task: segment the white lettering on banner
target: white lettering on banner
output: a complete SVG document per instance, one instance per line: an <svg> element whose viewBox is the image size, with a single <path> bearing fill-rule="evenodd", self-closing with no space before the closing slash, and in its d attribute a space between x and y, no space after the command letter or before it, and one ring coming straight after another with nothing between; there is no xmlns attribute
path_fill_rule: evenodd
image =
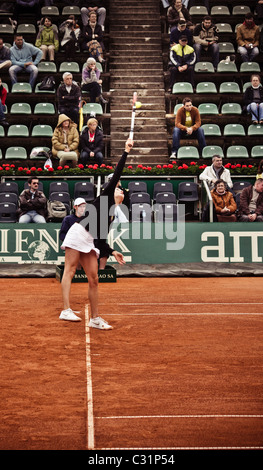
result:
<svg viewBox="0 0 263 470"><path fill-rule="evenodd" d="M109 233L108 236L108 243L110 246L110 247L114 248L115 243L117 244L119 248L122 253L131 253L131 252L121 239L121 237L127 230L128 232L128 228L124 229L121 229L120 233L118 233L117 237L114 237L115 230L116 229L112 228ZM125 261L131 261L131 257L124 257ZM109 261L112 262L112 261L116 261L115 258L111 257Z"/></svg>
<svg viewBox="0 0 263 470"><path fill-rule="evenodd" d="M4 229L2 230L1 231L1 253L9 253L8 246L8 235L9 229Z"/></svg>
<svg viewBox="0 0 263 470"><path fill-rule="evenodd" d="M33 241L34 239L34 229L17 229L19 230L15 230L16 238L16 246L15 253L27 253L28 251L28 237L24 238L22 238L23 234L26 232L28 232L32 234L33 236ZM22 246L25 242L27 245L25 250L24 251Z"/></svg>
<svg viewBox="0 0 263 470"><path fill-rule="evenodd" d="M55 241L47 230L39 229L39 240L41 241L46 240L51 247L52 247L54 251L58 253L59 251L60 244L59 237L59 229L57 229L55 230L56 234L56 239Z"/></svg>
<svg viewBox="0 0 263 470"><path fill-rule="evenodd" d="M201 241L207 241L209 237L210 238L216 238L217 236L218 241L218 245L204 246L201 249L201 260L204 262L228 262L229 258L224 256L225 254L225 245L224 234L221 232L203 232L201 236ZM219 256L215 257L209 256L209 251L217 251Z"/></svg>
<svg viewBox="0 0 263 470"><path fill-rule="evenodd" d="M241 239L245 238L250 239L251 251L251 262L262 262L263 258L259 256L258 249L258 240L263 237L263 232L229 232L229 237L233 238L233 256L229 258L225 256L225 237L224 233L220 232L203 232L201 235L201 241L208 241L209 238L217 238L217 244L208 246L203 246L201 249L201 260L204 262L244 262L244 257L240 254L241 248ZM210 251L218 251L218 256L209 256Z"/></svg>
<svg viewBox="0 0 263 470"><path fill-rule="evenodd" d="M258 239L259 237L263 237L263 232L229 232L229 236L233 238L234 256L230 258L231 263L232 262L244 262L244 257L240 257L240 238L242 237L251 238L251 252L252 262L262 262L262 257L258 256Z"/></svg>

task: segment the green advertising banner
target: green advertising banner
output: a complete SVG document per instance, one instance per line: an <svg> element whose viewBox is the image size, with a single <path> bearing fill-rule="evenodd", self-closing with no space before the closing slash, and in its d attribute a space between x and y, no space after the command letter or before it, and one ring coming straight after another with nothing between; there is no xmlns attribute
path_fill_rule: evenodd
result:
<svg viewBox="0 0 263 470"><path fill-rule="evenodd" d="M178 224L168 223L137 223L114 226L110 230L108 240L111 247L123 253L126 263L139 264L186 263L198 263L202 262L209 263L261 263L263 259L263 232L261 223L209 223L187 222ZM49 224L0 224L0 263L16 263L20 264L31 263L54 264L64 264L64 252L60 249L61 244L59 237L60 224L51 223ZM108 261L115 264L115 257Z"/></svg>

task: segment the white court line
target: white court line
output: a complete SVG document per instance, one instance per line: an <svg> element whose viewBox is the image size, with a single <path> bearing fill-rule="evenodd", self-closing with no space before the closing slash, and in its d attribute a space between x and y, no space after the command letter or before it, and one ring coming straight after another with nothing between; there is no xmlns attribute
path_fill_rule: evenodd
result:
<svg viewBox="0 0 263 470"><path fill-rule="evenodd" d="M87 421L86 425L87 429L87 449L90 450L94 449L95 445L94 434L94 426L93 403L92 383L91 364L91 354L90 343L91 345L90 336L90 330L88 325L89 319L89 313L88 304L85 307L85 324L86 346L86 371L87 378L86 376L87 382Z"/></svg>
<svg viewBox="0 0 263 470"><path fill-rule="evenodd" d="M125 420L126 419L160 419L158 418L165 419L179 419L184 418L182 419L189 418L187 419L194 418L200 419L215 418L237 418L241 419L246 418L258 418L262 419L263 415L255 415L237 414L233 415L233 414L228 415L224 414L220 415L211 414L213 415L208 415L204 414L206 415L141 415L133 416L129 415L125 416L114 416L96 417L96 419L100 420L121 419Z"/></svg>
<svg viewBox="0 0 263 470"><path fill-rule="evenodd" d="M136 313L132 312L130 313L124 312L120 313L107 313L107 316L121 317L130 316L141 316L139 317L148 316L182 316L186 315L193 316L211 316L215 315L220 316L220 315L233 316L248 315L246 316L253 315L259 316L263 315L263 312L195 312L197 313L191 312L168 312L164 313L156 312L147 312L149 313L142 312L138 313L137 311Z"/></svg>
<svg viewBox="0 0 263 470"><path fill-rule="evenodd" d="M118 305L129 305L136 306L143 305L141 306L150 305L201 305L263 305L263 302L215 302L217 301L211 302L178 302L174 301L176 302L118 302ZM101 303L101 305L109 305L106 303Z"/></svg>

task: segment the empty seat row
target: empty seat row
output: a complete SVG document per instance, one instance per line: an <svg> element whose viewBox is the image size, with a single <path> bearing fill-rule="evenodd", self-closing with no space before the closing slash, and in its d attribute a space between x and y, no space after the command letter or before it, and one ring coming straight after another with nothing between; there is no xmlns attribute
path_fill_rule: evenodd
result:
<svg viewBox="0 0 263 470"><path fill-rule="evenodd" d="M74 184L74 193L73 195L74 199L78 197L82 197L88 202L94 200L95 194L95 187L93 183L85 181L85 182L80 181ZM56 181L50 182L48 194L45 196L50 197L53 193L59 193L65 195L65 200L68 200L68 195L70 199L70 193L69 186L68 182L64 181ZM19 192L19 188L17 183L13 181L6 181L1 183L0 184L0 194L15 194L18 198ZM38 189L43 191L43 182L39 180L39 185ZM24 186L25 190L28 186L28 182L25 182Z"/></svg>
<svg viewBox="0 0 263 470"><path fill-rule="evenodd" d="M211 159L214 155L218 155L223 158L232 159L236 159L259 158L263 158L263 145L257 145L253 146L250 152L245 145L232 145L228 146L224 152L222 147L218 145L207 145L202 151L201 158L206 159ZM193 146L183 146L178 149L178 151L176 159L181 160L185 159L190 161L193 160L198 160L200 157L199 152L197 148Z"/></svg>

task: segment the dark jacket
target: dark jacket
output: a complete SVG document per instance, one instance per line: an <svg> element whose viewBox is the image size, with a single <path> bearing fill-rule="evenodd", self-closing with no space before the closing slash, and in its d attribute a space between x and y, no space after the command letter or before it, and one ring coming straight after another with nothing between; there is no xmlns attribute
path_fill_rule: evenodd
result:
<svg viewBox="0 0 263 470"><path fill-rule="evenodd" d="M8 60L10 60L10 48L6 47L8 46L3 46L1 50L0 48L0 63L4 62Z"/></svg>
<svg viewBox="0 0 263 470"><path fill-rule="evenodd" d="M250 213L249 205L252 197L253 191L253 187L252 185L243 189L240 195L240 200L238 216L251 214ZM259 193L259 195L256 204L256 211L255 211L257 215L262 215L263 213L263 193Z"/></svg>
<svg viewBox="0 0 263 470"><path fill-rule="evenodd" d="M103 133L97 126L95 133L95 137L93 142L89 142L88 127L86 127L82 132L80 138L80 146L81 150L84 150L88 152L94 152L95 154L99 152L102 152L103 148Z"/></svg>
<svg viewBox="0 0 263 470"><path fill-rule="evenodd" d="M254 87L250 86L245 90L244 97L244 105L246 108L249 104L253 102L253 88ZM260 103L262 103L263 101L263 86L261 86L259 87L260 95Z"/></svg>
<svg viewBox="0 0 263 470"><path fill-rule="evenodd" d="M97 36L95 39L93 36L93 31L89 24L86 25L83 29L80 39L80 43L85 44L93 40L99 41L97 42L102 43L103 39L103 32L101 27L97 22L94 31L94 35L98 35Z"/></svg>
<svg viewBox="0 0 263 470"><path fill-rule="evenodd" d="M172 63L172 65L176 67L177 68L180 66L184 65L193 66L195 63L196 59L196 55L194 50L193 47L189 46L188 44L183 47L181 44L177 44L171 48L170 53L170 59Z"/></svg>
<svg viewBox="0 0 263 470"><path fill-rule="evenodd" d="M32 198L32 194L30 190L26 189L20 194L19 199L19 204L18 215L19 217L23 215L32 210L34 210L39 214L46 218L47 216L47 201L45 196L43 192L38 190L36 191L33 199Z"/></svg>
<svg viewBox="0 0 263 470"><path fill-rule="evenodd" d="M81 91L79 86L73 83L72 84L71 89L69 94L67 90L66 86L63 82L58 88L57 92L58 100L58 104L59 108L61 106L66 107L70 109L72 107L79 107L80 100L81 96Z"/></svg>
<svg viewBox="0 0 263 470"><path fill-rule="evenodd" d="M167 17L169 25L170 26L177 26L178 22L179 22L180 18L178 11L175 8L173 4L172 6L168 8L167 13ZM182 4L182 9L181 11L187 23L187 26L192 25L192 20L189 12L187 8L183 5Z"/></svg>
<svg viewBox="0 0 263 470"><path fill-rule="evenodd" d="M192 46L193 42L193 35L191 31L187 28L186 28L182 31L179 30L177 26L176 28L173 29L170 34L170 44L179 43L179 38L184 35L185 36L187 36L188 40L188 45L191 46Z"/></svg>

